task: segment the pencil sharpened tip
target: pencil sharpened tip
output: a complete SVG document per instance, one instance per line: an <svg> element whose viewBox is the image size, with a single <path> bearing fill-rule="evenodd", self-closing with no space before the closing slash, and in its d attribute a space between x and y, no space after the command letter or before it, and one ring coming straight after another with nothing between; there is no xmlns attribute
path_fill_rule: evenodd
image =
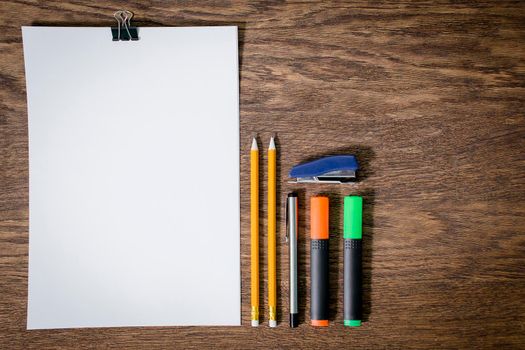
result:
<svg viewBox="0 0 525 350"><path fill-rule="evenodd" d="M275 137L271 137L270 142L269 148L270 150L275 149L276 149L274 138Z"/></svg>
<svg viewBox="0 0 525 350"><path fill-rule="evenodd" d="M255 137L254 136L252 143L251 150L258 150L257 142Z"/></svg>

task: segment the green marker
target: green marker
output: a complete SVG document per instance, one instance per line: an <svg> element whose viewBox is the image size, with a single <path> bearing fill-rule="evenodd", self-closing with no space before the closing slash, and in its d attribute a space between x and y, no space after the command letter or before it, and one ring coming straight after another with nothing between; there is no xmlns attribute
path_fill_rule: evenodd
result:
<svg viewBox="0 0 525 350"><path fill-rule="evenodd" d="M346 196L344 199L344 326L356 327L361 326L362 314L362 201L362 197L358 196Z"/></svg>

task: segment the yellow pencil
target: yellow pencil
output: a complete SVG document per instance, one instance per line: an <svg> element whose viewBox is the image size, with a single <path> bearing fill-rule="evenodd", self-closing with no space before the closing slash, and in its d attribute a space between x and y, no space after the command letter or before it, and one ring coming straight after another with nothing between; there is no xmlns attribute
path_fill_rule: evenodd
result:
<svg viewBox="0 0 525 350"><path fill-rule="evenodd" d="M276 314L276 305L277 301L276 290L276 149L273 136L270 141L268 153L268 268L269 314L269 327L277 327Z"/></svg>
<svg viewBox="0 0 525 350"><path fill-rule="evenodd" d="M259 324L259 152L256 139L254 137L253 140L250 154L251 164L251 323L253 327L257 327Z"/></svg>

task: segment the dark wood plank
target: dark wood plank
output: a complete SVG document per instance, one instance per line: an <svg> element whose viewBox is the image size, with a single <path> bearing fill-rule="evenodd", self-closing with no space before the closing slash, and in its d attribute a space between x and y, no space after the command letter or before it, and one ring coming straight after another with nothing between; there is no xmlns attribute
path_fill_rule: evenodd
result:
<svg viewBox="0 0 525 350"><path fill-rule="evenodd" d="M525 71L525 3L520 1L348 2L313 1L305 2L264 1L247 3L134 1L39 1L22 0L0 2L0 165L0 349L88 348L204 348L209 347L322 348L523 348L525 344ZM28 230L28 177L27 116L21 35L21 25L113 25L112 13L123 6L135 12L138 25L151 26L236 24L240 27L241 137L242 328L130 328L26 331ZM278 245L280 327L271 331L266 325L254 330L249 325L249 146L253 134L257 134L265 149L271 135L277 135L279 151L279 195L281 208L288 190L300 190L301 208L300 276L302 325L294 331L287 327L288 259L284 242ZM308 327L308 213L307 198L316 193L328 193L332 201L331 286L334 321L328 330ZM352 192L365 195L365 297L368 322L360 329L342 328L342 290L341 197ZM354 186L298 186L285 182L291 165L320 155L356 152L363 166L362 181ZM262 254L262 277L266 277L266 255ZM279 219L280 238L284 233L282 208ZM266 196L263 192L262 219L266 213ZM266 233L266 221L262 220L261 232ZM266 296L265 282L260 291Z"/></svg>

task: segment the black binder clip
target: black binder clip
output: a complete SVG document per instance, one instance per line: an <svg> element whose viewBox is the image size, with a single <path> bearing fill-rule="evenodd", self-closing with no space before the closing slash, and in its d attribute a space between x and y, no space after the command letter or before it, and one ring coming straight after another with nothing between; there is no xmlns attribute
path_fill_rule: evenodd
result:
<svg viewBox="0 0 525 350"><path fill-rule="evenodd" d="M139 40L137 27L131 27L130 22L133 16L132 12L125 10L120 10L116 12L115 11L114 16L117 21L119 27L111 27L112 37L112 41L135 41Z"/></svg>

